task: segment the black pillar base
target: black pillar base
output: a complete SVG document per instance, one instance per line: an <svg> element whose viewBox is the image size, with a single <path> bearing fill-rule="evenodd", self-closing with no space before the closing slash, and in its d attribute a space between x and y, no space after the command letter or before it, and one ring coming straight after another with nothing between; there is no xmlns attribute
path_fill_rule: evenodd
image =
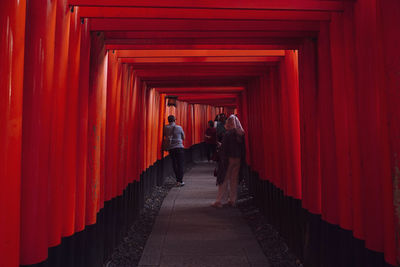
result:
<svg viewBox="0 0 400 267"><path fill-rule="evenodd" d="M395 267L385 262L383 253L375 252L365 248L364 241L354 238L351 231L345 230L336 225L333 225L323 220L320 215L313 214L302 208L301 201L284 195L282 190L281 190L268 181L259 179L258 173L250 170L249 181L249 189L250 193L254 198L255 204L260 210L271 224L275 227L286 240L289 247L298 258L303 262L304 266L311 267Z"/></svg>
<svg viewBox="0 0 400 267"><path fill-rule="evenodd" d="M74 234L73 236L62 238L61 245L54 247L48 249L49 255L47 260L38 264L24 266L39 267L95 267L102 266L105 260L109 258L122 239L126 234L129 228L140 214L143 209L145 199L151 192L156 185L162 185L166 177L174 174L173 173L171 158L168 156L156 162L140 175L140 181L135 181L129 184L124 190L122 195L104 203L104 208L97 215L97 220L96 224L88 226L82 231ZM185 162L186 170L194 164L194 161L199 161L205 159L205 146L203 142L185 150Z"/></svg>

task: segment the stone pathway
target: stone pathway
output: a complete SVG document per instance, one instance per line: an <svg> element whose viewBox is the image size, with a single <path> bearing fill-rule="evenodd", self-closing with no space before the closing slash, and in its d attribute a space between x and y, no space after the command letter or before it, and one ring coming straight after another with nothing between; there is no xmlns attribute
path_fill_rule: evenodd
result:
<svg viewBox="0 0 400 267"><path fill-rule="evenodd" d="M184 176L185 186L173 188L165 198L151 234L146 244L139 266L144 267L170 267L174 266L187 267L269 267L268 261L265 256L247 224L242 217L238 209L230 208L215 209L209 206L215 199L217 191L213 174L214 165L207 163L199 163Z"/></svg>

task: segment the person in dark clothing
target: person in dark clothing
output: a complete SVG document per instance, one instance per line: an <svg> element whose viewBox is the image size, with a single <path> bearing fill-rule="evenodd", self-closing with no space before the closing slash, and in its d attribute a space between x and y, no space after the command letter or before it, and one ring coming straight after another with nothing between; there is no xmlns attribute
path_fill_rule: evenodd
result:
<svg viewBox="0 0 400 267"><path fill-rule="evenodd" d="M216 130L217 140L218 142L222 142L223 136L226 131L225 127L226 117L224 113L221 113L219 116L219 120L217 124Z"/></svg>
<svg viewBox="0 0 400 267"><path fill-rule="evenodd" d="M166 149L171 156L174 173L175 173L177 182L177 186L182 186L186 183L183 182L184 166L184 148L183 141L185 138L184 132L181 126L175 124L175 120L176 122L175 116L171 115L168 118L169 125L164 126L164 134L163 139L170 139L169 145Z"/></svg>
<svg viewBox="0 0 400 267"><path fill-rule="evenodd" d="M223 138L220 153L220 158L217 175L218 193L216 200L212 205L214 207L222 207L222 199L226 192L229 191L229 198L228 205L232 206L236 206L238 178L241 166L245 159L245 144L244 131L239 120L235 115L231 115L228 119L225 126L227 130Z"/></svg>
<svg viewBox="0 0 400 267"><path fill-rule="evenodd" d="M216 128L214 128L214 122L210 120L209 123L208 121L209 126L206 130L205 135L205 140L207 152L207 158L209 162L210 162L216 150Z"/></svg>

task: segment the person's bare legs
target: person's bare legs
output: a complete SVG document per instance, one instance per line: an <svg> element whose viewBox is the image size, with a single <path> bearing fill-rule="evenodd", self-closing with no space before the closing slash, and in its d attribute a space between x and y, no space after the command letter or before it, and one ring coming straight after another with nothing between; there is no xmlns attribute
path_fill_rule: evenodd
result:
<svg viewBox="0 0 400 267"><path fill-rule="evenodd" d="M216 201L211 205L214 207L222 207L222 200L224 196L226 194L228 183L225 178L225 181L220 185L218 185L218 191Z"/></svg>
<svg viewBox="0 0 400 267"><path fill-rule="evenodd" d="M237 199L238 177L240 168L240 164L241 164L240 158L229 158L229 164L231 167L231 175L229 181L230 185L229 200L228 204L234 207Z"/></svg>
<svg viewBox="0 0 400 267"><path fill-rule="evenodd" d="M232 206L233 206L236 200L237 196L237 183L240 164L240 158L229 158L229 162L225 178L223 184L219 185L218 188L218 192L216 200L212 205L212 206L217 207L222 207L222 201L227 192L228 188L228 184L230 185L229 200L228 204ZM231 181L234 180L235 182Z"/></svg>

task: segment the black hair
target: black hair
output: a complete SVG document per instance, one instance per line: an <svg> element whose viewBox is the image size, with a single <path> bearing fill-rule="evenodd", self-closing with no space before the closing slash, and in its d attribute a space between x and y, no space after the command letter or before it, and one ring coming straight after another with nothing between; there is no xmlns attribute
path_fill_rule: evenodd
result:
<svg viewBox="0 0 400 267"><path fill-rule="evenodd" d="M214 122L211 120L209 120L208 123L210 127L214 127Z"/></svg>
<svg viewBox="0 0 400 267"><path fill-rule="evenodd" d="M176 120L174 115L169 115L168 117L168 121L169 123L174 122L176 121L174 120Z"/></svg>

